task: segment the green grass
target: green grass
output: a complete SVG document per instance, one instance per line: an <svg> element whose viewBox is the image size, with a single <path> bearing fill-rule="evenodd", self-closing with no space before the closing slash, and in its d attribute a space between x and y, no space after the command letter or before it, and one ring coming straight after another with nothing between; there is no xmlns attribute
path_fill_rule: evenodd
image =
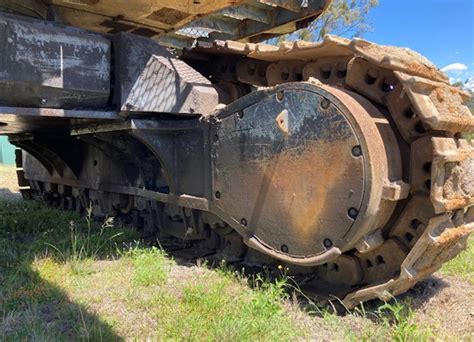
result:
<svg viewBox="0 0 474 342"><path fill-rule="evenodd" d="M459 256L442 266L442 273L448 275L457 277L468 281L474 285L474 237L472 234L468 242L466 250L462 252Z"/></svg>
<svg viewBox="0 0 474 342"><path fill-rule="evenodd" d="M72 339L113 340L128 338L221 340L226 339L250 340L258 336L263 340L273 339L288 340L303 335L303 331L296 328L289 316L283 309L283 283L265 283L257 288L251 289L226 271L215 272L202 268L196 268L196 274L183 280L182 271L172 270L179 267L158 248L145 248L136 243L137 236L127 228L113 225L110 219L101 224L92 222L90 215L82 218L73 213L54 210L35 202L15 201L0 201L0 315L0 340L68 340Z"/></svg>
<svg viewBox="0 0 474 342"><path fill-rule="evenodd" d="M102 336L114 336L109 328L96 316L87 312L83 306L72 301L60 285L45 280L35 266L38 260L59 259L57 250L62 251L62 257L74 255L70 237L70 226L74 225L79 231L87 230L87 222L73 213L56 211L34 202L16 201L2 201L0 203L0 281L2 285L0 289L0 340L20 340L24 339L47 340L94 337L96 333ZM90 242L97 242L105 236L111 237L119 232L123 234L115 240L114 244L108 243L100 252L103 257L111 256L122 242L130 240L136 235L125 229L109 227L99 239L100 227L91 223ZM49 266L58 276L62 274L62 270ZM68 263L68 269L73 270Z"/></svg>
<svg viewBox="0 0 474 342"><path fill-rule="evenodd" d="M192 267L179 265L162 250L156 247L146 248L139 242L136 234L109 219L102 223L92 221L90 214L80 217L74 213L57 211L34 202L0 200L0 326L0 340L52 340L98 340L113 341L126 339L228 341L317 339L352 340L387 340L404 341L433 339L435 335L430 326L420 325L408 302L395 301L366 310L362 307L343 317L333 314L330 307L319 307L309 302L303 310L289 292L288 279L269 281L257 277L251 281L241 274L222 267L216 270L196 266ZM454 261L444 271L472 275L472 243L469 252Z"/></svg>
<svg viewBox="0 0 474 342"><path fill-rule="evenodd" d="M130 253L133 259L134 272L133 279L135 285L142 286L150 286L163 284L167 277L167 266L169 263L164 252L156 247L153 247L149 249L133 249Z"/></svg>

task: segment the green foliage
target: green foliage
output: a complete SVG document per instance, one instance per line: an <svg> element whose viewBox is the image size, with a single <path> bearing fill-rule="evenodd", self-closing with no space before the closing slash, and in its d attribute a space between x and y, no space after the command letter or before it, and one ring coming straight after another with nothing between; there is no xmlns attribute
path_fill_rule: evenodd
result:
<svg viewBox="0 0 474 342"><path fill-rule="evenodd" d="M467 249L454 259L447 263L443 265L442 269L442 273L447 275L459 277L468 281L474 285L474 236L471 235L470 239L468 240Z"/></svg>
<svg viewBox="0 0 474 342"><path fill-rule="evenodd" d="M318 306L308 299L308 310L312 315L306 315L303 325L289 311L297 308L290 306L289 290L303 295L296 284L283 273L280 278L272 281L258 275L251 279L223 265L217 270L176 265L159 247L146 248L137 243L135 247L117 248L128 245L138 237L127 229L111 226L111 221L101 224L94 222L89 213L85 220L74 213L58 211L33 202L0 202L0 316L0 340L98 340L112 341L125 339L174 340L244 340L290 340L307 338L313 323L319 321L325 331L321 336L332 337L332 331L337 332L338 339L411 341L418 340L430 340L436 338L429 328L416 321L410 303L393 301L371 309L360 308L341 317L335 314L331 307ZM464 274L464 269L472 274L473 244L469 250L443 271ZM355 325L348 325L347 321L356 320ZM77 273L76 269L88 269Z"/></svg>
<svg viewBox="0 0 474 342"><path fill-rule="evenodd" d="M378 5L378 0L332 0L328 7L322 15L314 21L306 28L300 30L290 35L286 35L278 38L277 42L300 40L309 41L314 41L321 40L327 34L332 34L340 36L350 37L359 36L370 29L370 25L367 22L367 16L370 11Z"/></svg>
<svg viewBox="0 0 474 342"><path fill-rule="evenodd" d="M167 269L170 262L167 258L165 252L155 247L148 248L150 249L136 248L132 249L129 253L133 260L134 268L134 275L133 280L136 285L143 286L153 286L162 284L166 279L168 271Z"/></svg>
<svg viewBox="0 0 474 342"><path fill-rule="evenodd" d="M73 268L80 261L89 258L94 259L106 253L113 254L117 245L113 243L125 232L114 228L114 217L106 218L99 227L93 220L92 213L92 206L86 210L86 229L82 229L77 226L76 222L72 220L69 222L70 238L70 244L62 250L54 244L47 242L46 244L52 248L66 263L68 260Z"/></svg>
<svg viewBox="0 0 474 342"><path fill-rule="evenodd" d="M233 275L220 273L218 277L208 276L205 280L195 284L191 283L184 287L182 296L172 301L167 302L157 317L163 325L163 337L173 340L177 339L233 341L274 340L284 341L303 336L303 331L297 328L283 309L283 300L281 296L284 291L285 281L275 282L260 281L258 286L253 289L246 288L239 284ZM173 317L164 317L168 310L173 310Z"/></svg>
<svg viewBox="0 0 474 342"><path fill-rule="evenodd" d="M376 312L383 325L390 333L390 340L399 342L408 341L426 341L435 337L429 329L420 327L415 321L413 311L409 308L411 307L408 302L402 303L394 299L390 302L387 302L379 307Z"/></svg>
<svg viewBox="0 0 474 342"><path fill-rule="evenodd" d="M0 340L81 340L117 340L110 327L79 304L72 302L60 286L46 281L38 272L34 264L50 256L60 259L66 268L72 270L67 265L75 260L91 256L110 255L117 248L116 243L136 238L136 234L127 229L110 227L110 222L101 226L89 220L85 220L75 213L59 211L33 201L8 201L0 200L0 283L0 317ZM63 281L67 279L59 264L51 261L42 263L43 268ZM117 234L117 238L113 243L111 237ZM73 225L74 232L70 231ZM50 247L54 243L55 248Z"/></svg>

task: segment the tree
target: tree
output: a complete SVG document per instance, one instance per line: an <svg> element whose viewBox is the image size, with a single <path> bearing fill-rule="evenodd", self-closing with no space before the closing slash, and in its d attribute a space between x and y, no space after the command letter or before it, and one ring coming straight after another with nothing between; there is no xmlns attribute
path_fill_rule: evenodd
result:
<svg viewBox="0 0 474 342"><path fill-rule="evenodd" d="M331 33L337 35L350 37L359 36L371 28L366 21L368 13L372 9L378 5L378 0L332 0L326 11L306 28L289 35L281 36L276 42L300 40L311 41L321 40L325 34Z"/></svg>

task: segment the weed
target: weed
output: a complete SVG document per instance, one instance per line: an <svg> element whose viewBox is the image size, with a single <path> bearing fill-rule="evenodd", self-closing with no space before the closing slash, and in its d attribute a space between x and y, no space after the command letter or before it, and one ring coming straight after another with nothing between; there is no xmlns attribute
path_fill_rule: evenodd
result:
<svg viewBox="0 0 474 342"><path fill-rule="evenodd" d="M385 328L389 331L391 340L399 342L406 341L413 341L428 340L434 336L430 330L426 327L419 326L414 319L414 315L409 302L401 303L394 298L391 302L386 302L378 308L375 312Z"/></svg>
<svg viewBox="0 0 474 342"><path fill-rule="evenodd" d="M148 249L138 248L131 249L130 254L133 260L134 272L133 280L135 285L144 286L153 286L162 284L166 279L168 271L168 267L170 264L170 260L168 260L164 251L156 247L152 247Z"/></svg>
<svg viewBox="0 0 474 342"><path fill-rule="evenodd" d="M86 211L86 228L85 232L78 228L73 220L69 222L70 238L70 244L65 251L61 251L58 247L51 243L45 243L57 252L64 261L68 261L73 269L78 270L79 262L88 258L95 259L107 248L109 251L113 243L119 236L123 235L123 231L114 232L114 217L107 217L100 226L98 230L94 227L92 215L92 205Z"/></svg>

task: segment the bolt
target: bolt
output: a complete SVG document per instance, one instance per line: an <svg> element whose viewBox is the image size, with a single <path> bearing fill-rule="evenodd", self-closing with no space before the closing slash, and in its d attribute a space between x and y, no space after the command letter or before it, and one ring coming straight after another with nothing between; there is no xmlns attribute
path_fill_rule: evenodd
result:
<svg viewBox="0 0 474 342"><path fill-rule="evenodd" d="M288 246L284 244L280 246L280 248L283 253L288 253Z"/></svg>
<svg viewBox="0 0 474 342"><path fill-rule="evenodd" d="M327 248L333 247L332 246L333 244L331 240L330 239L326 239L323 241L323 245Z"/></svg>
<svg viewBox="0 0 474 342"><path fill-rule="evenodd" d="M47 104L47 100L43 98L42 100L41 98L41 105L46 105Z"/></svg>
<svg viewBox="0 0 474 342"><path fill-rule="evenodd" d="M217 142L219 139L219 137L216 133L213 138L214 142Z"/></svg>
<svg viewBox="0 0 474 342"><path fill-rule="evenodd" d="M362 155L362 151L361 146L357 145L352 148L352 154L354 157L358 157Z"/></svg>
<svg viewBox="0 0 474 342"><path fill-rule="evenodd" d="M348 214L350 218L355 219L358 215L358 210L354 208L350 208L348 211Z"/></svg>
<svg viewBox="0 0 474 342"><path fill-rule="evenodd" d="M237 114L237 116L240 120L241 119L245 116L244 115L243 111L239 111Z"/></svg>
<svg viewBox="0 0 474 342"><path fill-rule="evenodd" d="M218 191L215 192L215 197L218 199L222 198L221 197L221 193Z"/></svg>
<svg viewBox="0 0 474 342"><path fill-rule="evenodd" d="M330 103L330 101L328 99L324 98L321 102L320 104L321 108L326 109L329 107Z"/></svg>
<svg viewBox="0 0 474 342"><path fill-rule="evenodd" d="M279 91L278 93L277 91L277 99L278 101L282 101L284 97L284 95L283 91Z"/></svg>
<svg viewBox="0 0 474 342"><path fill-rule="evenodd" d="M241 223L243 226L247 226L247 220L244 218L241 219Z"/></svg>

